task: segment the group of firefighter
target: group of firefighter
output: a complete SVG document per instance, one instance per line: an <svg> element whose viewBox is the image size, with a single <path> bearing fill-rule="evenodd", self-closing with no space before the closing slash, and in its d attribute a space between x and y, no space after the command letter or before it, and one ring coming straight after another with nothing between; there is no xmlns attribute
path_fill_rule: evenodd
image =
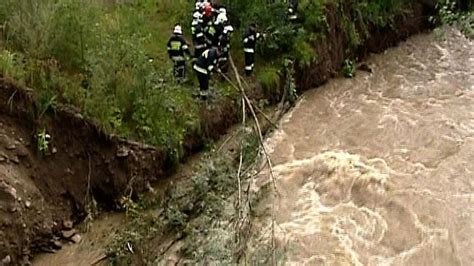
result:
<svg viewBox="0 0 474 266"><path fill-rule="evenodd" d="M174 76L180 83L185 77L186 61L187 57L193 56L193 69L197 76L199 83L201 96L205 97L209 89L210 74L214 71L227 73L232 33L234 29L229 22L227 10L224 6L212 3L207 0L196 0L191 26L191 30L194 49L193 55L191 54L189 46L183 36L183 30L181 24L176 24L173 31L173 34L167 44L168 54L174 65L173 70ZM257 31L256 23L251 23L247 28L243 37L243 44L245 59L245 72L247 76L252 74L254 67L256 42L264 35ZM288 8L288 19L292 21L297 19L297 11L298 0L290 0Z"/></svg>

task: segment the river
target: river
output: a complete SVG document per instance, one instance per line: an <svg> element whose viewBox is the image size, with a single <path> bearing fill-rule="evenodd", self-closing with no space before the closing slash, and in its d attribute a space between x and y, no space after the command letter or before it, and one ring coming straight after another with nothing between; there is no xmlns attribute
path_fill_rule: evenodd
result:
<svg viewBox="0 0 474 266"><path fill-rule="evenodd" d="M275 198L275 239L278 246L284 248L284 260L290 264L328 265L473 265L474 256L474 44L455 30L447 30L444 40L439 40L434 33L418 35L382 54L370 56L366 62L374 73L360 72L352 79L335 79L321 87L304 93L294 109L281 121L280 128L266 142L273 163L278 194ZM266 218L256 228L268 236L272 219ZM258 184L268 182L268 176L263 174Z"/></svg>
<svg viewBox="0 0 474 266"><path fill-rule="evenodd" d="M458 31L448 30L444 41L439 41L433 33L418 35L382 54L370 56L366 62L374 73L360 72L352 79L334 79L325 85L304 93L293 110L282 119L278 129L265 142L274 166L278 196L263 201L263 209L274 204L274 234L282 263L297 265L472 265L474 258L474 43L467 40ZM33 265L90 265L104 258L105 246L111 242L115 231L120 230L125 218L124 214L102 215L93 222L91 230L84 234L81 244L66 246L55 254L44 254L33 261ZM271 239L271 220L270 216L258 218L253 230L258 233L250 242L258 245ZM256 179L254 189L258 189L270 181L267 174ZM191 176L192 172L178 175Z"/></svg>

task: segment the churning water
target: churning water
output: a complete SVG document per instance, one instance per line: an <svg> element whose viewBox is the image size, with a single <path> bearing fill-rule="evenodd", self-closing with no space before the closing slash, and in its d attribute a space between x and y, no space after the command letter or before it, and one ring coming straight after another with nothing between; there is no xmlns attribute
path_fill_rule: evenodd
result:
<svg viewBox="0 0 474 266"><path fill-rule="evenodd" d="M276 175L276 183L279 196L275 197L276 239L279 246L284 248L286 261L293 264L328 265L474 265L474 44L454 30L448 30L445 41L440 41L432 34L424 34L414 37L397 47L368 59L367 64L373 69L373 73L359 72L354 79L335 79L320 88L306 92L292 112L284 118L279 129L266 143L272 158ZM270 225L270 217L259 224L260 231L267 232Z"/></svg>

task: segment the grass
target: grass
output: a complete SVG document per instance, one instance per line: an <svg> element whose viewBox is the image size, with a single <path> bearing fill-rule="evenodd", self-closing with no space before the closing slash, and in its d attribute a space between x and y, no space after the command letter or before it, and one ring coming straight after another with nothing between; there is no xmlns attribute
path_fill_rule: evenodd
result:
<svg viewBox="0 0 474 266"><path fill-rule="evenodd" d="M190 43L189 28L193 1L179 0L133 0L120 4L110 4L109 0L98 1L94 0L1 0L0 5L0 73L14 78L25 85L35 89L40 97L41 113L52 112L59 103L73 104L90 118L96 120L105 131L167 148L170 155L177 161L183 156L183 142L187 134L201 131L200 111L208 104L200 104L193 95L198 84L192 78L180 85L175 84L171 74L171 64L166 53L166 44L174 24L180 22L185 26L185 35ZM287 101L295 102L297 93L294 77L295 71L309 67L321 58L315 47L324 42L331 31L340 30L348 41L346 58L352 58L351 53L357 50L369 37L369 28L386 29L392 27L394 18L404 14L407 0L356 0L352 1L334 0L300 0L301 23L291 24L285 20L287 6L281 1L221 0L229 9L232 24L237 28L232 41L232 55L238 65L243 66L242 35L248 23L256 21L267 37L259 43L256 67L256 80L265 91L265 97L272 102L276 102L285 90ZM137 259L142 263L157 263L156 245L158 241L179 235L186 237L183 253L189 263L204 261L234 262L234 251L239 248L234 241L235 232L228 232L223 222L236 215L231 196L236 190L235 176L237 171L235 159L213 152L199 168L195 175L184 184L171 188L164 198L133 202L127 198L122 201L129 218L129 224L118 236L109 253L117 264L130 264ZM252 165L259 152L255 136L248 136L241 140L245 166ZM214 81L214 87L220 99L227 97L236 98L236 93L229 85ZM343 64L343 74L353 75L355 62L348 60ZM331 29L335 18L340 18L340 29ZM136 254L131 257L126 244L134 246Z"/></svg>
<svg viewBox="0 0 474 266"><path fill-rule="evenodd" d="M174 83L171 73L171 63L168 59L165 47L174 24L179 22L184 25L185 35L190 43L189 27L191 18L192 2L184 0L140 0L128 1L124 4L112 4L108 1L78 0L59 0L27 1L5 0L0 3L0 23L3 27L0 43L0 70L3 75L11 76L42 94L55 93L57 102L75 105L87 116L95 120L108 132L166 147L173 156L179 158L182 153L182 145L186 132L199 130L199 105L193 96L197 84L189 70L190 80L180 85ZM286 7L284 3L265 4L258 1L242 0L222 0L231 12L231 21L237 29L233 39L233 56L239 65L243 65L241 37L247 24L254 20L268 36L259 45L257 61L257 79L271 103L281 97L280 80L285 68L285 57L294 58L297 65L303 68L312 65L319 57L313 48L315 43L323 41L329 27L326 15L328 5L336 6L346 20L347 33L355 48L362 43L359 26L372 24L385 27L399 11L400 1L377 1L359 0L349 4L339 0L302 0L300 11L304 23L295 25L289 24L283 19L278 19L286 16ZM221 95L230 96L228 86L217 81L214 86ZM359 25L353 22L357 13Z"/></svg>
<svg viewBox="0 0 474 266"><path fill-rule="evenodd" d="M169 187L162 198L142 199L136 202L126 199L122 200L130 222L115 237L114 241L108 248L108 254L113 265L124 265L132 263L157 264L163 263L163 257L160 251L162 244L178 238L183 240L182 253L184 261L188 263L197 263L206 261L234 263L235 259L233 252L236 248L235 236L238 232L226 227L225 223L237 214L234 208L234 197L238 187L236 177L239 162L230 154L211 149L206 155L192 176L182 180L174 186ZM254 163L259 153L259 143L254 133L243 128L237 136L244 156L243 169L245 169ZM131 255L126 244L134 247L135 255ZM248 178L249 174L243 177Z"/></svg>

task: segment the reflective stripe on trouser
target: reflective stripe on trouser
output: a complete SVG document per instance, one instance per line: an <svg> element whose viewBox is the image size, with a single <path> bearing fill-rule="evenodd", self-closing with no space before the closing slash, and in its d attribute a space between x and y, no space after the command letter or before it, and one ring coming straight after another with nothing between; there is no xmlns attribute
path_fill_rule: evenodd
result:
<svg viewBox="0 0 474 266"><path fill-rule="evenodd" d="M183 60L177 60L179 61L174 61L174 77L180 79L184 79L185 77L185 61Z"/></svg>
<svg viewBox="0 0 474 266"><path fill-rule="evenodd" d="M247 75L250 75L252 73L254 66L254 53L245 53L245 71Z"/></svg>

